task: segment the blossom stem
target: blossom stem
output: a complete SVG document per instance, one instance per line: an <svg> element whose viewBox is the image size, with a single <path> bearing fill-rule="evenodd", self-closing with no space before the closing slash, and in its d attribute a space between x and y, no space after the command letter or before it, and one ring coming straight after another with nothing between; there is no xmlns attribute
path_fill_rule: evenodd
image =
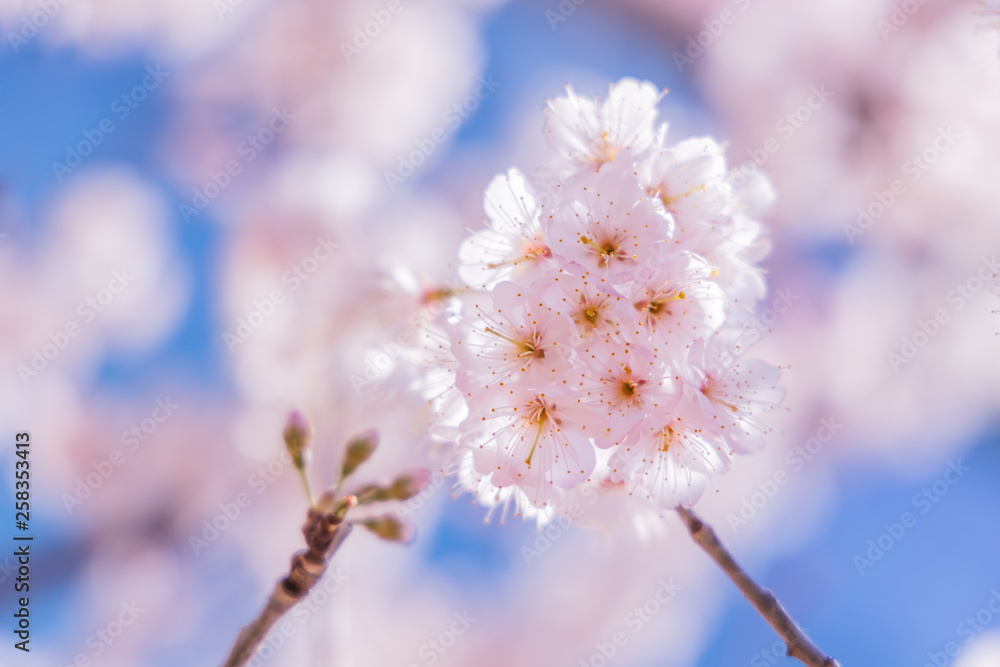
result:
<svg viewBox="0 0 1000 667"><path fill-rule="evenodd" d="M322 578L333 555L351 531L352 524L343 522L344 517L310 508L303 528L307 549L294 554L289 573L276 586L267 603L255 620L242 629L223 667L242 667L249 662L280 618L308 594L314 585Z"/></svg>
<svg viewBox="0 0 1000 667"><path fill-rule="evenodd" d="M730 578L761 615L774 629L787 645L787 655L797 659L810 667L839 667L837 661L828 656L817 647L791 618L771 592L762 588L745 572L721 543L712 528L706 524L689 509L678 507L677 511L694 540L721 568Z"/></svg>
<svg viewBox="0 0 1000 667"><path fill-rule="evenodd" d="M310 507L315 506L315 500L307 473L304 467L298 469L306 492Z"/></svg>

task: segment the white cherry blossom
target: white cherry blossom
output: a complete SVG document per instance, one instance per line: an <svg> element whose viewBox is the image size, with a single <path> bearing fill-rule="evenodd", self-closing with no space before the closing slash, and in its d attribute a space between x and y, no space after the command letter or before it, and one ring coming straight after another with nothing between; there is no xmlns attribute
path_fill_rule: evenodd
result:
<svg viewBox="0 0 1000 667"><path fill-rule="evenodd" d="M572 92L548 104L545 130L552 154L533 181L514 168L491 180L484 197L485 229L472 233L460 250L459 285L443 326L449 330L448 340L429 355L442 369L427 376L424 393L439 415L432 434L455 445L449 469L458 471L457 489L472 492L481 504L543 522L563 512L581 493L625 493L653 514L696 503L714 477L728 470L735 454L759 450L769 430L763 415L780 403L779 371L765 362L749 359L741 335L754 306L767 292L759 261L769 248L758 217L774 196L763 177L732 186L722 145L707 137L667 145L665 129L657 129L655 107L661 92L651 84L626 79L612 86L607 101L581 99ZM552 196L542 201L534 195L541 186Z"/></svg>
<svg viewBox="0 0 1000 667"><path fill-rule="evenodd" d="M567 87L567 96L550 100L544 112L546 121L545 132L549 148L555 153L550 166L557 177L567 179L581 171L596 171L617 159L628 164L639 155L651 150L665 130L658 130L655 125L656 106L664 92L651 83L628 78L611 87L607 100L591 100L578 96L571 87Z"/></svg>
<svg viewBox="0 0 1000 667"><path fill-rule="evenodd" d="M486 189L484 200L487 228L475 233L462 244L459 253L461 278L471 285L493 285L502 279L515 279L552 256L543 235L539 219L540 210L525 178L517 169L512 169L506 174L496 176Z"/></svg>

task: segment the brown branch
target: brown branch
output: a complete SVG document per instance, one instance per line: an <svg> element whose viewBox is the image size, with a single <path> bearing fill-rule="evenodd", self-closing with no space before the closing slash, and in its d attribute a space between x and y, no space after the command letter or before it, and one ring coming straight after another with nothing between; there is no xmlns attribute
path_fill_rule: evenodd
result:
<svg viewBox="0 0 1000 667"><path fill-rule="evenodd" d="M689 509L678 507L677 511L686 525L694 541L719 565L762 616L774 629L787 645L787 654L799 660L810 667L839 667L837 661L823 653L804 633L790 617L772 593L762 588L750 578L721 543L712 528L706 524Z"/></svg>
<svg viewBox="0 0 1000 667"><path fill-rule="evenodd" d="M294 554L289 574L279 582L267 603L256 619L242 629L223 667L242 667L250 660L277 621L305 596L326 571L330 559L351 531L352 525L334 514L321 512L310 508L303 530L308 549Z"/></svg>

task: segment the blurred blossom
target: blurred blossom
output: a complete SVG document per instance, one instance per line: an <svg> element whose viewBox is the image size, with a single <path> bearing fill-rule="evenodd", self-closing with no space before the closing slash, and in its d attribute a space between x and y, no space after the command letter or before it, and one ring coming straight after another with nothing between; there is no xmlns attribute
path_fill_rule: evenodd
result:
<svg viewBox="0 0 1000 667"><path fill-rule="evenodd" d="M703 0L678 0L674 2L657 2L653 0L628 0L628 4L632 5L642 18L654 21L664 31L676 37L688 34L695 34L706 27L703 22L716 15L720 10L724 9L730 5L730 0L714 0L707 2ZM752 0L732 0L732 4L742 6L748 4Z"/></svg>
<svg viewBox="0 0 1000 667"><path fill-rule="evenodd" d="M166 4L149 2L127 2L120 0L52 0L48 2L35 2L31 0L4 0L0 5L0 17L3 21L6 40L16 50L36 39L47 44L76 47L89 56L104 59L119 57L135 50L147 51L154 58L172 60L190 59L208 52L244 21L241 16L254 15L259 0L219 0L215 2L201 2L188 0Z"/></svg>
<svg viewBox="0 0 1000 667"><path fill-rule="evenodd" d="M997 664L1000 659L1000 636L995 632L989 632L976 638L962 649L962 653L954 661L955 667L987 667Z"/></svg>
<svg viewBox="0 0 1000 667"><path fill-rule="evenodd" d="M841 236L841 222L857 218L857 207L867 205L875 190L888 188L894 178L910 182L911 175L903 173L907 160L926 149L939 127L952 128L961 136L995 137L996 109L1000 96L996 78L977 64L980 37L970 3L926 3L899 29L880 33L880 22L889 22L892 3L821 3L808 9L780 0L755 2L709 47L695 72L741 137L734 147L741 160L756 154L782 194L779 221L807 235ZM991 195L967 179L948 179L947 172L976 164L991 170L989 162L971 157L985 147L978 139L959 143L963 159L950 153L920 177L928 179L909 189L906 200L934 195L937 200L957 199L962 190L979 197ZM897 212L891 209L887 220L879 220L870 235L879 239L889 232ZM788 30L768 19L779 12L796 29ZM975 103L957 107L949 101L966 96ZM735 57L753 43L752 57ZM901 226L899 233L914 232L913 224ZM976 225L976 218L963 220L961 226ZM774 147L758 152L771 137ZM818 99L810 93L818 89L826 92ZM804 160L813 166L808 170L799 169ZM941 249L946 252L955 247L951 242ZM899 212L899 221L912 216Z"/></svg>
<svg viewBox="0 0 1000 667"><path fill-rule="evenodd" d="M812 405L830 406L865 437L851 440L856 446L887 448L883 462L906 469L922 469L922 462L943 460L996 409L987 396L996 390L990 355L976 356L971 349L987 350L993 341L968 332L990 330L986 284L994 280L996 248L982 241L993 236L997 205L995 147L1000 89L996 71L983 58L995 43L995 34L977 28L972 3L927 3L901 23L891 3L822 3L805 11L793 3L770 0L749 5L691 68L737 134L731 161L747 170L767 170L781 195L773 224L789 231L771 262L793 291L802 291L803 272L814 271L793 256L800 247L820 243L850 248L845 269L811 285L825 295L813 306L800 305L774 325L774 338L791 368L788 379ZM956 390L942 393L933 378L948 378ZM951 417L946 424L928 417L946 406ZM943 311L947 322L934 324L935 314ZM819 376L831 380L820 385L808 379ZM789 24L772 22L778 12Z"/></svg>
<svg viewBox="0 0 1000 667"><path fill-rule="evenodd" d="M230 159L250 161L251 148L240 143L264 121L234 126L232 113L238 108L260 109L262 118L276 107L295 117L280 138L282 148L302 150L304 159L326 151L335 151L339 159L374 163L381 169L393 169L404 155L438 128L450 135L458 128L447 111L473 88L481 73L482 53L473 36L474 18L481 10L474 2L392 3L399 10L391 13L384 2L326 3L310 0L296 0L291 3L269 3L226 49L200 62L182 95L195 107L180 115L171 148L183 178L197 187L211 169L219 169ZM334 181L328 187L351 191Z"/></svg>
<svg viewBox="0 0 1000 667"><path fill-rule="evenodd" d="M192 285L188 269L180 255L167 223L165 202L154 189L125 168L91 169L74 176L57 194L47 212L42 241L17 250L20 240L10 237L0 249L0 262L9 273L10 297L4 301L4 317L18 325L3 327L4 342L0 351L11 371L1 384L6 403L19 413L38 416L38 436L52 439L54 462L63 461L68 434L74 431L74 417L80 410L80 387L88 385L107 356L133 358L162 344L176 329L187 307ZM61 414L60 420L41 419L42 414Z"/></svg>
<svg viewBox="0 0 1000 667"><path fill-rule="evenodd" d="M383 253L375 255L369 250L379 245L383 236L378 223L343 233L302 218L294 228L270 227L264 217L258 224L245 224L225 264L227 299L219 349L231 360L238 388L246 396L251 414L264 408L282 411L294 405L315 416L316 422L337 429L329 435L340 442L350 434L382 422L380 415L390 408L402 416L406 410L424 411L421 400L406 407L407 399L398 389L384 383L397 363L402 349L396 339L412 328L409 320L420 308L419 298L408 299L386 279L389 267L383 258L392 256L393 246L407 240L405 233L393 243L382 243ZM408 442L421 437L420 419L414 414L413 418L393 420L386 428ZM441 218L423 217L417 203L406 218L417 229L422 219L432 222ZM398 439L385 435L384 441L392 443ZM337 289L350 283L351 289Z"/></svg>
<svg viewBox="0 0 1000 667"><path fill-rule="evenodd" d="M127 170L109 170L83 173L62 189L53 204L46 233L51 240L47 256L41 266L45 279L74 287L96 297L75 310L86 323L91 319L108 339L108 345L125 352L139 352L160 344L178 323L190 298L191 280L187 269L178 255L173 232L168 225L166 202L158 193ZM113 297L108 297L100 291L109 286ZM105 298L113 298L113 304L105 305Z"/></svg>

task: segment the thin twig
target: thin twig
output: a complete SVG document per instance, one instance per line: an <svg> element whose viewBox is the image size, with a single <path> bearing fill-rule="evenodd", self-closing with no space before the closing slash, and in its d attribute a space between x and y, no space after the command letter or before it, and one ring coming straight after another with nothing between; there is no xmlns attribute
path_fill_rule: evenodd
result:
<svg viewBox="0 0 1000 667"><path fill-rule="evenodd" d="M787 654L799 660L810 667L839 667L837 661L823 653L805 634L791 618L771 592L762 588L750 578L721 543L712 528L706 524L689 509L678 507L677 511L686 525L693 539L725 572L766 621L770 624L787 645Z"/></svg>
<svg viewBox="0 0 1000 667"><path fill-rule="evenodd" d="M352 529L352 525L331 513L321 512L310 508L303 530L308 549L297 553L293 557L289 574L279 582L267 603L256 619L242 629L223 667L242 667L250 660L277 621L308 593L325 572L330 559Z"/></svg>

